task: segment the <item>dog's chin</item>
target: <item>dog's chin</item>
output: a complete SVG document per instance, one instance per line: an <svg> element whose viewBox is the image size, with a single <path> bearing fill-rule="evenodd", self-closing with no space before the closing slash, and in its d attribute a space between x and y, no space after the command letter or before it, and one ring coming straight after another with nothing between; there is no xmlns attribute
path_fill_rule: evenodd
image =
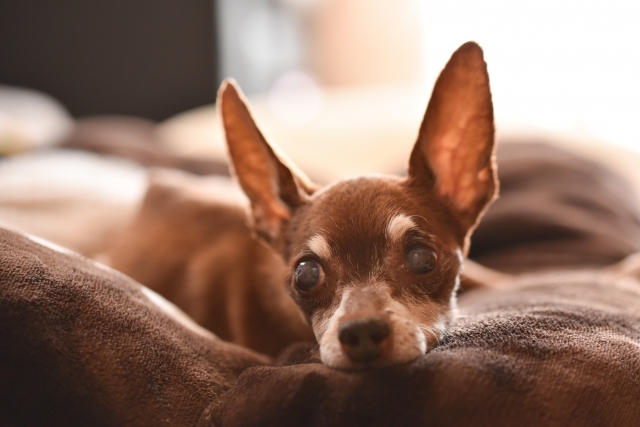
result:
<svg viewBox="0 0 640 427"><path fill-rule="evenodd" d="M372 369L382 368L386 367L406 365L418 359L420 355L404 360L395 360L391 361L387 360L377 360L370 362L355 362L350 360L346 357L342 360L326 362L322 361L325 365L333 369L348 371L364 371Z"/></svg>
<svg viewBox="0 0 640 427"><path fill-rule="evenodd" d="M334 369L349 371L361 371L370 369L394 366L408 364L416 360L425 353L421 352L417 352L410 354L403 355L402 357L386 358L380 358L366 362L352 361L344 352L339 355L331 357L325 357L321 348L320 353L322 362L327 366Z"/></svg>

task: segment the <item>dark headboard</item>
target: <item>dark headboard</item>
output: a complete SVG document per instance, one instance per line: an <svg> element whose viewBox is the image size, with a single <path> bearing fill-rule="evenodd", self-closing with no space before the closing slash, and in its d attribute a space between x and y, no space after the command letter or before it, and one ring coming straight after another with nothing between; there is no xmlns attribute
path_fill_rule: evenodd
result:
<svg viewBox="0 0 640 427"><path fill-rule="evenodd" d="M0 2L0 83L28 87L43 91L57 98L76 116L99 114L129 114L160 120L187 109L214 101L217 78L214 7L213 0L21 0Z"/></svg>

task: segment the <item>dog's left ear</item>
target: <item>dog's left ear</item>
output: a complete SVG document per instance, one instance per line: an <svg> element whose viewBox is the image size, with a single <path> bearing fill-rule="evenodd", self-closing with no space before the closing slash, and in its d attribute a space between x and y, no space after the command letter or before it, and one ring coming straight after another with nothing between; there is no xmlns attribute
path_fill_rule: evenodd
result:
<svg viewBox="0 0 640 427"><path fill-rule="evenodd" d="M275 153L273 147L269 145L256 125L245 102L244 97L234 81L230 79L224 82L219 90L217 104L220 109L233 170L241 186L251 203L251 215L254 231L272 247L282 253L284 252L285 232L291 215L296 208L303 204L316 188L308 179L282 156Z"/></svg>
<svg viewBox="0 0 640 427"><path fill-rule="evenodd" d="M459 227L460 237L464 239L463 248L466 254L469 237L483 213L496 196L498 184L494 156L494 132L493 109L487 69L482 50L477 44L470 42L460 47L452 56L436 82L418 137L410 158L409 177L414 183L434 189L451 211Z"/></svg>

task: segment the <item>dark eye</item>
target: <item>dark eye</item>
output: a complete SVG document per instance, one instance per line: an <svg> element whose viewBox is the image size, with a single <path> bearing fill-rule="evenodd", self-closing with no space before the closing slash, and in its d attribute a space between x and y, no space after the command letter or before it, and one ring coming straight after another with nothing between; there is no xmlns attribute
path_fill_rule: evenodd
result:
<svg viewBox="0 0 640 427"><path fill-rule="evenodd" d="M320 266L316 261L311 260L300 262L296 267L294 277L296 285L301 291L307 291L320 282L322 271Z"/></svg>
<svg viewBox="0 0 640 427"><path fill-rule="evenodd" d="M424 247L411 247L406 253L406 265L411 271L417 274L425 274L431 272L435 268L436 260L435 255L432 250Z"/></svg>

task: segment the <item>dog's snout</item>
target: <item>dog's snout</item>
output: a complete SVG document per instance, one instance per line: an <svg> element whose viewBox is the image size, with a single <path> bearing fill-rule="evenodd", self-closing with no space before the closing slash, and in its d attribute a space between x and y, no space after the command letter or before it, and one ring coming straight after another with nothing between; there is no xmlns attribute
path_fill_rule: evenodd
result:
<svg viewBox="0 0 640 427"><path fill-rule="evenodd" d="M349 358L357 362L369 362L378 358L382 353L382 344L392 331L388 320L377 318L371 318L358 320L346 321L339 327L338 336L343 349Z"/></svg>

